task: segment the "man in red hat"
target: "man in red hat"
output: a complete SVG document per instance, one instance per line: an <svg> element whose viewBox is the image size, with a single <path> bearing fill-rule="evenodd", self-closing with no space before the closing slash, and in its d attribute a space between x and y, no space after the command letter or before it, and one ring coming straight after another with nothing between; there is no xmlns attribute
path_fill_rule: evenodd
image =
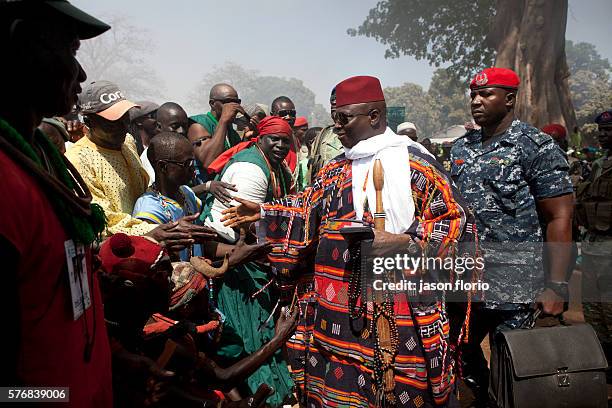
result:
<svg viewBox="0 0 612 408"><path fill-rule="evenodd" d="M474 209L480 242L485 251L485 277L490 286L483 305L472 319L470 343L464 348L463 359L466 382L476 388L477 406L485 405L487 398L488 368L479 344L488 333L492 345L497 331L520 328L529 321L533 312L531 305L537 302L545 314L560 316L568 296L567 275L571 253L573 190L568 174L568 164L563 153L550 136L516 118L514 111L520 80L512 70L504 68L487 68L475 76L470 84L472 117L480 129L473 129L455 142L451 152L452 176L462 194ZM545 272L542 258L543 242L557 243L545 248L549 269ZM546 225L545 236L541 225Z"/></svg>
<svg viewBox="0 0 612 408"><path fill-rule="evenodd" d="M429 254L444 255L446 246L471 235L469 211L452 186L450 179L425 149L405 136L396 135L387 125L385 101L379 79L367 76L358 76L344 80L336 86L336 106L334 131L344 147L344 153L322 168L313 184L301 193L261 205L240 199L241 205L225 212L228 225L236 225L259 220L259 234L275 245L269 257L279 285L300 297L301 322L295 335L288 343L294 379L299 387L301 403L308 407L341 406L372 407L394 403L398 406L447 406L455 401L452 391L456 375L451 349L444 301L422 304L404 292L393 295L393 306L385 312L396 331L392 338L397 347L391 351L380 344L383 339L363 320L372 319L372 304L361 297L359 269L355 267L347 239L339 230L345 223L333 221L339 219L372 225L376 200L381 197L386 215L385 230L374 230L373 252L382 256L390 254L399 248L405 250L418 242L429 249ZM375 190L372 169L378 158L384 170L384 185L380 197ZM392 380L384 376L387 369L379 357L386 353L391 353Z"/></svg>
<svg viewBox="0 0 612 408"><path fill-rule="evenodd" d="M567 138L567 132L564 126L560 124L553 123L542 127L541 131L552 137L555 142L561 149L565 154L569 146Z"/></svg>

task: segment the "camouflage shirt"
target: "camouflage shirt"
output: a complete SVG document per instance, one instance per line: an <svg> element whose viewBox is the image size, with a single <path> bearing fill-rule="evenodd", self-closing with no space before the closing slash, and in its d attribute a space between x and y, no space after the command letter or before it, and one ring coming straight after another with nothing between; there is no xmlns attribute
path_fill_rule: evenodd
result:
<svg viewBox="0 0 612 408"><path fill-rule="evenodd" d="M485 276L491 287L486 295L488 307L512 309L513 305L503 303L532 303L544 284L544 271L542 265L542 248L543 234L536 206L537 200L573 193L572 183L568 175L568 164L563 153L550 136L525 123L515 120L503 134L493 138L487 146L482 145L482 130L473 130L455 142L451 152L451 173L454 181L475 215L480 239L486 262Z"/></svg>

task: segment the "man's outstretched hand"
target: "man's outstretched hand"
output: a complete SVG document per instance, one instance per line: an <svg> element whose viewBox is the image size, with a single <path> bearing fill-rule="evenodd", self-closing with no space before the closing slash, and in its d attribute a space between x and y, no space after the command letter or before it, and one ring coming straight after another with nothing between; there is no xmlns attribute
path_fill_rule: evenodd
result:
<svg viewBox="0 0 612 408"><path fill-rule="evenodd" d="M204 226L192 224L198 218L199 214L192 215L183 217L175 222L160 225L151 231L146 235L156 240L161 245L172 251L181 250L196 243L199 243L215 239L218 236L215 230Z"/></svg>
<svg viewBox="0 0 612 408"><path fill-rule="evenodd" d="M247 231L245 226L241 226L239 239L230 253L228 259L230 267L244 263L249 261L258 259L272 251L272 243L250 244L246 244Z"/></svg>
<svg viewBox="0 0 612 408"><path fill-rule="evenodd" d="M261 217L261 208L259 204L243 199L235 197L234 200L239 201L240 205L226 209L221 213L224 215L221 219L225 226L228 226L232 228L238 227L241 225L247 224L258 221Z"/></svg>

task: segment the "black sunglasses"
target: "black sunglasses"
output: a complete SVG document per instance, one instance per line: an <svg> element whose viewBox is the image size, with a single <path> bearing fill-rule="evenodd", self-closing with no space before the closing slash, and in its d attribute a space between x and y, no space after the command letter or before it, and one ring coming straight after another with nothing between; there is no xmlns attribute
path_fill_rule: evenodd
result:
<svg viewBox="0 0 612 408"><path fill-rule="evenodd" d="M370 116L371 112L365 113L350 114L346 114L342 112L337 112L337 111L331 116L335 123L337 123L343 126L347 125L354 117L361 116Z"/></svg>
<svg viewBox="0 0 612 408"><path fill-rule="evenodd" d="M162 162L171 163L181 167L186 168L194 167L195 163L195 159L189 159L182 162L177 161L168 159L161 159L157 162Z"/></svg>
<svg viewBox="0 0 612 408"><path fill-rule="evenodd" d="M280 117L284 117L288 116L295 117L296 115L296 110L292 109L291 110L287 109L283 110L279 110L276 115Z"/></svg>
<svg viewBox="0 0 612 408"><path fill-rule="evenodd" d="M213 101L217 101L221 103L221 104L234 103L241 104L241 99L239 98L227 98L223 99L213 99Z"/></svg>
<svg viewBox="0 0 612 408"><path fill-rule="evenodd" d="M211 136L206 136L204 137L198 138L196 141L192 142L192 146L195 147L200 147L202 144L202 142L211 138Z"/></svg>

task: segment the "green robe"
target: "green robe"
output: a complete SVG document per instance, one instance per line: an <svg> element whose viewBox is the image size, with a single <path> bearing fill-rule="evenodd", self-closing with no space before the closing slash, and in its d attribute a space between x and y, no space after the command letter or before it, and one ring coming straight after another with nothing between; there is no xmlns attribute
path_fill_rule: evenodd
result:
<svg viewBox="0 0 612 408"><path fill-rule="evenodd" d="M217 296L218 307L226 316L217 355L227 362L232 363L257 351L274 336L274 318L264 325L276 304L277 298L272 296L271 287L263 291L254 299L250 297L269 281L268 268L262 264L252 262L229 269L225 275ZM293 384L281 349L279 350L246 380L252 394L256 391L260 384L265 383L274 388L275 392L267 401L273 407L282 406L283 400L293 392ZM239 152L233 156L216 179L220 180L227 168L234 162L249 162L259 166L270 181L270 171L256 145ZM214 198L209 194L201 219L209 217ZM287 194L290 182L290 174L283 170L282 178L287 181L282 193ZM265 202L270 201L274 198L270 182Z"/></svg>

